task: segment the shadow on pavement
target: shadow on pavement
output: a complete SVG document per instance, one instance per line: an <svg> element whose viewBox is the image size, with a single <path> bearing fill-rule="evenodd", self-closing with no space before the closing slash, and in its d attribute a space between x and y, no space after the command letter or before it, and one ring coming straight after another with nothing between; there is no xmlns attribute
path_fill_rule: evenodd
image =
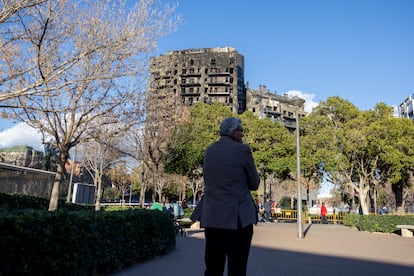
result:
<svg viewBox="0 0 414 276"><path fill-rule="evenodd" d="M389 275L397 276L402 275L414 275L414 267L392 264L354 259L335 256L328 256L284 250L272 249L254 246L252 246L250 253L248 268L248 276L260 276L264 275L268 276L279 275L348 275L346 276ZM192 276L203 275L204 267L204 240L199 238L189 237L177 237L177 248L169 254L132 266L112 275L148 275L155 276L159 275L178 276Z"/></svg>

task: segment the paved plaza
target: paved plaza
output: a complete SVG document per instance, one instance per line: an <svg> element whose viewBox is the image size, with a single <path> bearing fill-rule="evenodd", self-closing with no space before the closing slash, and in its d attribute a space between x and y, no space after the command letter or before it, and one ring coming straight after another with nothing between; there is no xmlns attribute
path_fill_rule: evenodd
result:
<svg viewBox="0 0 414 276"><path fill-rule="evenodd" d="M254 229L254 235L248 263L248 276L277 275L344 275L349 276L388 275L393 276L414 275L414 238L405 238L396 234L374 233L362 232L342 225L304 224L303 228L305 234L303 239L298 238L296 223L259 223ZM202 276L204 269L204 235L202 231L189 232L187 237L177 236L176 249L164 256L158 257L125 269L112 275L125 276L129 275L170 276Z"/></svg>

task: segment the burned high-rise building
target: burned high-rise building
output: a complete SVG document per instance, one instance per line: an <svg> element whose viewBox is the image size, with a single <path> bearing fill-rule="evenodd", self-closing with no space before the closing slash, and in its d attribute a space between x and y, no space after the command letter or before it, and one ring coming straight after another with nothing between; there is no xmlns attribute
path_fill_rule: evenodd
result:
<svg viewBox="0 0 414 276"><path fill-rule="evenodd" d="M259 89L251 89L247 83L246 87L247 103L246 110L252 111L258 118L262 119L267 118L273 121L277 121L285 125L285 127L292 131L296 129L296 122L297 116L302 117L306 116L306 112L304 110L304 100L298 97L293 97L286 95L288 94L279 95L275 92L270 92L265 86L259 85Z"/></svg>
<svg viewBox="0 0 414 276"><path fill-rule="evenodd" d="M244 57L233 48L229 47L222 48L204 48L170 51L165 55L151 58L150 69L149 92L147 100L147 115L152 125L158 125L161 121L165 122L172 117L172 113L165 110L175 110L180 106L190 106L195 103L200 102L210 104L216 102L226 105L236 114L240 114L248 110L260 118L265 118L282 123L290 130L294 130L296 126L296 113L301 117L306 115L304 108L304 100L297 97L291 97L270 92L266 87L260 85L258 89L249 88L244 82Z"/></svg>
<svg viewBox="0 0 414 276"><path fill-rule="evenodd" d="M165 55L151 58L150 63L150 75L149 92L152 98L154 94L159 95L158 98L163 98L174 95L179 97L182 104L189 106L197 102L210 103L219 102L225 104L235 113L242 114L246 108L246 92L244 84L244 57L237 52L235 48L227 47L223 48L206 48L170 51Z"/></svg>

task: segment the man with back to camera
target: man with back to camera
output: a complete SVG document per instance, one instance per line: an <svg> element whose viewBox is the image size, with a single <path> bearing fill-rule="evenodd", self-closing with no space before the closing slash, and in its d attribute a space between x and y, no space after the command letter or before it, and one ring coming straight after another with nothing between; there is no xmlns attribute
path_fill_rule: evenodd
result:
<svg viewBox="0 0 414 276"><path fill-rule="evenodd" d="M258 190L260 179L253 158L250 147L242 142L243 132L241 120L237 118L231 117L224 119L220 126L220 132L221 138L206 149L204 157L203 170L203 176L205 184L205 189L202 202L192 216L192 220L200 220L200 226L205 228L205 276L212 276L223 275L226 259L228 263L228 276L241 276L246 275L248 257L253 233L253 224L257 223L256 207L249 190Z"/></svg>

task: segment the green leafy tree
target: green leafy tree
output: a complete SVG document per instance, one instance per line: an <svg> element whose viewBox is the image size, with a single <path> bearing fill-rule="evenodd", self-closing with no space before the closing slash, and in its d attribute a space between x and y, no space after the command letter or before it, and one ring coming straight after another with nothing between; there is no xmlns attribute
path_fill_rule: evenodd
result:
<svg viewBox="0 0 414 276"><path fill-rule="evenodd" d="M322 115L314 116L311 115L300 120L301 127L300 146L300 162L303 180L303 186L305 187L306 191L308 207L310 207L310 190L318 190L323 179L324 173L324 169L329 169L331 162L327 161L327 159L335 156L336 152L332 146L334 143L334 130L332 126L332 121L327 117Z"/></svg>
<svg viewBox="0 0 414 276"><path fill-rule="evenodd" d="M363 213L369 214L371 198L376 200L377 190L384 185L391 183L396 187L399 182L401 187L409 185L406 175L408 171L412 170L412 122L392 117L392 108L383 104L378 104L373 110L365 111L360 111L349 102L336 97L332 97L321 103L305 122L303 152L305 156L305 164L310 161L305 167L321 165L325 173L334 184L338 184L342 189L356 195ZM316 166L312 169L316 172Z"/></svg>
<svg viewBox="0 0 414 276"><path fill-rule="evenodd" d="M227 117L234 116L229 108L219 103L209 105L202 103L198 103L191 108L189 119L187 122L177 125L174 131L168 147L168 153L164 161L165 168L166 172L179 174L187 176L189 180L189 185L193 192L194 198L202 188L199 180L202 175L202 169L204 154L206 147L216 141L219 136L219 126L221 121Z"/></svg>
<svg viewBox="0 0 414 276"><path fill-rule="evenodd" d="M264 195L271 195L271 182L268 191L266 181L270 178L272 179L283 180L290 177L292 171L295 171L295 158L296 156L294 138L283 124L266 119L258 119L252 112L248 111L241 115L241 117L245 131L243 139L251 147L257 168L262 179L264 187Z"/></svg>
<svg viewBox="0 0 414 276"><path fill-rule="evenodd" d="M414 168L414 124L412 120L405 118L396 118L392 116L392 107L386 105L381 103L376 106L373 111L369 112L370 121L369 128L370 133L368 137L374 141L371 143L377 147L378 155L378 165L375 178L372 181L375 195L377 195L377 191L380 186L391 184L395 197L396 209L403 207L403 199L402 195L404 189L411 187L410 176ZM375 206L377 208L376 200L378 196L374 196Z"/></svg>

